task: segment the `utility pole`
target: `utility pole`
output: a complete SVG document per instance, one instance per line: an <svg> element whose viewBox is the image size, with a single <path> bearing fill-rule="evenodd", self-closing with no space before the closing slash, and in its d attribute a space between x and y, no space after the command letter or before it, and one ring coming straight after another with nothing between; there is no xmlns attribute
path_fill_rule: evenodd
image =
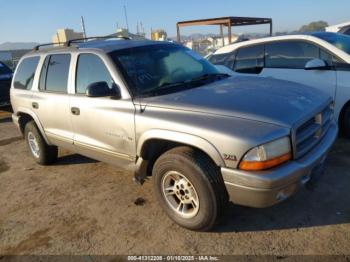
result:
<svg viewBox="0 0 350 262"><path fill-rule="evenodd" d="M86 38L86 31L85 27L84 18L85 17L81 16L81 24L83 33L83 37Z"/></svg>
<svg viewBox="0 0 350 262"><path fill-rule="evenodd" d="M141 30L143 34L145 34L145 30L144 29L143 24L144 23L140 22Z"/></svg>
<svg viewBox="0 0 350 262"><path fill-rule="evenodd" d="M126 23L127 29L129 33L129 27L127 14L126 5L124 5L124 11Z"/></svg>

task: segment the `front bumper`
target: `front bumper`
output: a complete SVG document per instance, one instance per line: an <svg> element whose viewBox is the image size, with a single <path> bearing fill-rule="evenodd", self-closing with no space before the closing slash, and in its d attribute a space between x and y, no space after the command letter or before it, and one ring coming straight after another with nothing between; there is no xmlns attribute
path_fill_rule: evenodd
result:
<svg viewBox="0 0 350 262"><path fill-rule="evenodd" d="M221 168L222 175L231 201L236 204L245 206L262 208L274 205L286 199L295 193L299 186L304 184L309 181L313 173L319 166L323 164L328 153L336 139L338 130L337 125L333 122L327 133L315 148L304 157L297 160L290 161L280 166L269 170L256 172L249 172L236 169Z"/></svg>

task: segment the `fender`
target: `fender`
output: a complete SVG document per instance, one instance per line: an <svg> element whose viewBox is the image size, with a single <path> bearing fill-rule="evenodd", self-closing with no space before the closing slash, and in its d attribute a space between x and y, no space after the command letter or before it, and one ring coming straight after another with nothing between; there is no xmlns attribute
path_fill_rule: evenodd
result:
<svg viewBox="0 0 350 262"><path fill-rule="evenodd" d="M35 122L40 131L40 132L43 137L45 141L48 145L52 145L48 139L46 135L42 125L39 119L34 112L29 109L22 107L18 107L16 113L13 114L17 117L19 117L21 113L23 113L31 116Z"/></svg>
<svg viewBox="0 0 350 262"><path fill-rule="evenodd" d="M182 143L199 149L208 154L211 159L219 166L224 167L225 165L224 161L219 152L210 142L200 137L193 135L185 133L171 131L167 130L157 129L152 129L142 134L137 143L137 155L140 156L141 154L142 148L145 143L146 142L151 139L159 139Z"/></svg>

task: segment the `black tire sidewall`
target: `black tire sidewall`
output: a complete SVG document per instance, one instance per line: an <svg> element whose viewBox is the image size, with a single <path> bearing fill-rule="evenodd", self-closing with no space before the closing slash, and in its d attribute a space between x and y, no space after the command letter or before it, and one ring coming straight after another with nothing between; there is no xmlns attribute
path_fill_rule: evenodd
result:
<svg viewBox="0 0 350 262"><path fill-rule="evenodd" d="M345 111L344 116L342 120L342 135L347 138L350 138L350 107L348 107Z"/></svg>
<svg viewBox="0 0 350 262"><path fill-rule="evenodd" d="M166 154L160 157L156 162L153 171L153 177L155 193L158 200L168 216L181 226L193 230L206 230L214 225L218 214L218 209L214 191L209 181L201 168L183 155L170 154ZM170 207L162 193L162 180L165 174L170 171L177 171L188 179L194 187L198 195L199 201L199 210L196 216L188 219L184 218L179 215Z"/></svg>
<svg viewBox="0 0 350 262"><path fill-rule="evenodd" d="M45 163L45 159L46 147L45 149L46 144L34 122L29 122L25 127L25 139L29 150L31 155L36 161L36 162L40 164L44 164ZM30 148L28 137L29 132L31 132L35 137L37 141L39 148L40 152L39 153L39 157L37 157L33 154L31 149Z"/></svg>

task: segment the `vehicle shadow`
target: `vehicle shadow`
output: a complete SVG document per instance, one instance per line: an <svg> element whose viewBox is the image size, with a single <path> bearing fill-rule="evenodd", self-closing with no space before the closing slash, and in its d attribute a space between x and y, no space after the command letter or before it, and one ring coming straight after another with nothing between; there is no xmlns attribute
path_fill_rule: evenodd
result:
<svg viewBox="0 0 350 262"><path fill-rule="evenodd" d="M86 157L78 154L69 154L71 155L66 155L59 157L57 161L54 165L56 166L69 165L83 164L94 163L98 163L99 161L92 159Z"/></svg>
<svg viewBox="0 0 350 262"><path fill-rule="evenodd" d="M272 207L263 209L259 209L237 206L231 203L228 206L221 222L219 226L214 229L214 232L237 232L258 231L288 229L296 229L310 227L350 223L350 142L343 139L339 139L330 154L327 161L325 172L313 188L309 189L302 187L291 199Z"/></svg>

